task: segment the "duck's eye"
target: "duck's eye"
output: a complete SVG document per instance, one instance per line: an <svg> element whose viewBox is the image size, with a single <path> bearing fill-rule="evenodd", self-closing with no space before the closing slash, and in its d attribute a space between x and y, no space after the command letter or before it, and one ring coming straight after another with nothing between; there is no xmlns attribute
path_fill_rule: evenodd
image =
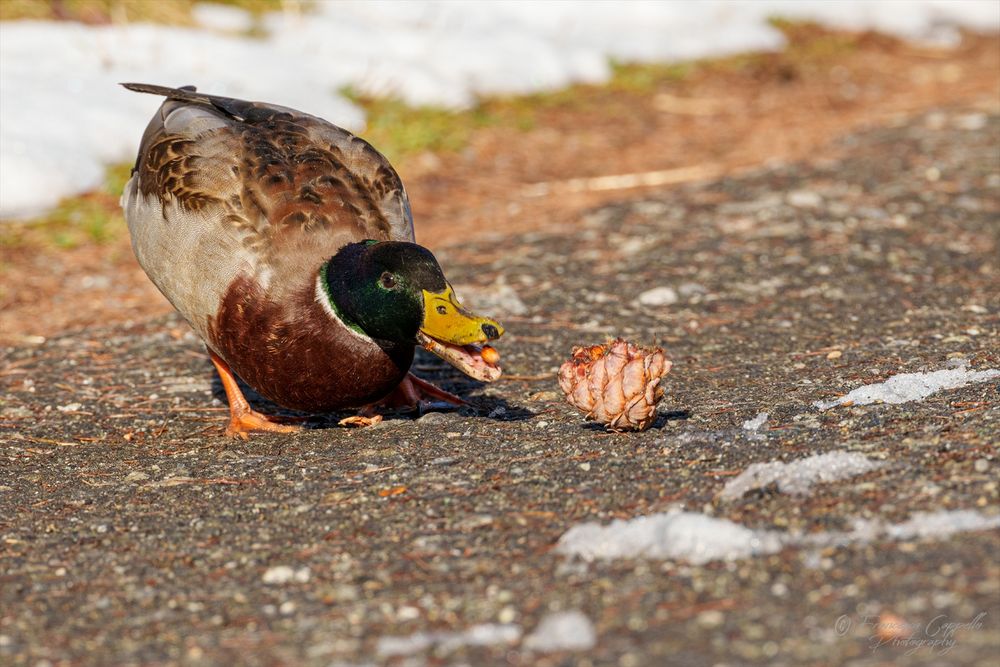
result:
<svg viewBox="0 0 1000 667"><path fill-rule="evenodd" d="M438 305L436 308L437 312L441 315L443 315L447 314L447 307L443 305Z"/></svg>
<svg viewBox="0 0 1000 667"><path fill-rule="evenodd" d="M380 277L380 285L384 288L390 290L395 288L397 284L395 276L389 272L384 272Z"/></svg>

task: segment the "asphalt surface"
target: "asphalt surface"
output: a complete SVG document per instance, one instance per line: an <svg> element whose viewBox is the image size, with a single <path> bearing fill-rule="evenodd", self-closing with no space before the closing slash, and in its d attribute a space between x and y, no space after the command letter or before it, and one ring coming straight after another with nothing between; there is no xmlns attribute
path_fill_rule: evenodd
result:
<svg viewBox="0 0 1000 667"><path fill-rule="evenodd" d="M962 359L973 369L1000 368L1000 140L1000 118L945 110L846 138L843 160L781 166L734 178L650 194L591 212L572 230L482 240L438 256L453 282L503 294L493 305L486 290L472 290L471 306L507 310L503 357L507 379L489 387L466 381L430 357L419 357L416 372L470 398L471 409L395 417L363 431L335 427L336 417L314 418L299 436L257 435L248 442L226 440L221 388L201 345L177 317L70 333L38 347L7 349L0 371L0 663L7 665L336 665L391 664L424 665L994 664L1000 652L1000 535L997 530L957 533L950 537L862 543L813 551L792 546L772 555L705 564L628 558L587 564L552 550L563 532L580 521L630 518L679 506L754 528L811 532L847 529L854 518L905 521L917 512L967 508L996 516L1000 389L994 380L904 404L842 407L820 413L812 404L897 373L936 370ZM639 434L608 434L561 401L554 372L573 346L614 335L663 346L674 363L656 427ZM764 491L729 502L717 497L725 483L751 463L793 459L828 451L857 452L887 464L872 473L815 487L804 497ZM546 651L526 639L549 612L579 611L592 623L596 643L589 649ZM934 618L958 624L949 649L924 643L873 646L870 618L904 618L926 641ZM414 641L426 632L462 633L480 623L517 627L505 642ZM654 287L672 287L677 303L637 306L638 295ZM406 655L386 656L387 637L410 637ZM756 435L740 425L765 410L771 417Z"/></svg>

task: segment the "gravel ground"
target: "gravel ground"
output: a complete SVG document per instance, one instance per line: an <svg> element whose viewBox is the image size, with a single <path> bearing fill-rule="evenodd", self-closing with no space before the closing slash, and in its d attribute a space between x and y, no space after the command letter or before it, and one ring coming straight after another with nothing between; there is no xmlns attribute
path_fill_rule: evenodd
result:
<svg viewBox="0 0 1000 667"><path fill-rule="evenodd" d="M222 390L198 341L177 317L71 333L31 348L7 348L0 376L0 663L15 665L79 664L422 665L994 664L1000 648L1000 531L986 530L816 546L794 543L776 553L707 562L629 557L588 562L555 551L560 536L579 522L632 518L678 507L755 529L810 535L850 530L856 520L907 521L922 512L974 509L988 519L998 514L997 457L1000 393L996 378L898 405L813 406L894 374L955 367L1000 368L999 117L943 110L846 138L840 162L782 166L704 185L684 187L594 210L574 230L480 241L438 257L470 304L505 315L505 380L488 388L463 379L429 357L418 357L417 372L469 397L470 409L396 416L369 430L337 429L334 417L314 418L302 435L224 439ZM608 434L560 401L554 372L574 344L599 342L612 334L664 347L674 363L657 425L642 434ZM738 498L719 497L724 485L750 465L836 451L862 454L881 467L793 495L771 485ZM887 641L897 620L912 631L909 642ZM764 411L769 418L755 431L741 425Z"/></svg>

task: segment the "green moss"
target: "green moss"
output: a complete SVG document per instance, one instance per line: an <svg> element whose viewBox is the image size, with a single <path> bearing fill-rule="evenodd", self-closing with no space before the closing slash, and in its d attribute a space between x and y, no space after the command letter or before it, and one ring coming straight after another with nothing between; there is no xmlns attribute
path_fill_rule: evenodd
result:
<svg viewBox="0 0 1000 667"><path fill-rule="evenodd" d="M768 22L783 33L789 43L783 53L783 57L793 64L822 64L854 52L858 49L860 36L856 33L841 32L833 31L810 21L795 21L778 17L771 17Z"/></svg>
<svg viewBox="0 0 1000 667"><path fill-rule="evenodd" d="M694 62L663 64L641 64L616 62L612 61L612 78L609 85L614 88L620 90L641 93L648 93L666 84L673 84L681 82L688 78L697 66Z"/></svg>
<svg viewBox="0 0 1000 667"><path fill-rule="evenodd" d="M614 64L611 82L601 86L578 84L563 89L518 96L491 96L480 98L473 107L465 110L454 110L438 107L413 107L396 98L379 98L364 96L349 88L339 91L363 108L368 119L364 137L393 162L424 151L457 151L465 147L476 130L487 127L503 128L518 131L529 131L538 126L542 115L554 111L573 111L606 105L608 91L630 94L645 94L661 86L683 80L691 70L691 65L658 65Z"/></svg>
<svg viewBox="0 0 1000 667"><path fill-rule="evenodd" d="M342 92L364 109L367 117L367 126L363 136L393 161L415 153L426 151L455 151L465 146L472 131L487 124L488 120L478 114L468 111L458 111L437 107L412 107L397 99L389 98L376 99L359 96L349 89Z"/></svg>

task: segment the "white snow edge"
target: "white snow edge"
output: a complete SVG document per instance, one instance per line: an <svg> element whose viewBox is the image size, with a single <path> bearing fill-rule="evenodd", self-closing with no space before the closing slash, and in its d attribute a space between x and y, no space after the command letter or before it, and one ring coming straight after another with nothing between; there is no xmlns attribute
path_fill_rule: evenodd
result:
<svg viewBox="0 0 1000 667"><path fill-rule="evenodd" d="M203 29L141 24L90 26L72 22L0 21L0 214L0 218L23 217L53 206L63 197L98 187L104 178L105 165L130 159L149 119L161 100L123 91L116 82L135 81L167 85L197 84L204 92L266 101L299 109L353 130L363 127L363 112L337 92L347 86L369 95L395 95L410 104L467 107L482 95L521 94L562 88L575 83L603 83L613 75L609 59L630 62L670 62L783 48L786 39L767 20L774 15L855 30L874 29L907 38L957 44L960 28L994 33L1000 26L995 1L911 0L904 4L863 0L786 0L674 2L395 2L354 0L316 3L316 13L279 12L263 17L264 39L237 35L254 23L245 13L230 8L198 6L194 12Z"/></svg>
<svg viewBox="0 0 1000 667"><path fill-rule="evenodd" d="M769 413L765 412L761 412L751 419L744 421L742 425L743 430L754 432L758 431L767 421L769 417Z"/></svg>
<svg viewBox="0 0 1000 667"><path fill-rule="evenodd" d="M593 624L588 617L578 610L567 611L551 613L542 618L533 632L525 638L523 645L525 649L540 652L565 651L585 651L594 647L596 643L596 636Z"/></svg>
<svg viewBox="0 0 1000 667"><path fill-rule="evenodd" d="M379 638L376 645L376 653L381 657L389 657L411 655L436 647L443 652L451 652L467 646L490 646L502 644L514 644L520 640L522 633L521 627L515 624L501 624L487 623L474 625L460 632L420 632L405 636L388 636Z"/></svg>
<svg viewBox="0 0 1000 667"><path fill-rule="evenodd" d="M776 553L787 547L827 547L888 540L904 540L916 538L942 538L957 532L986 530L1000 526L1000 515L988 516L974 510L946 510L930 513L916 513L903 523L889 524L881 520L854 520L852 531L803 534L748 528L725 519L675 509L664 513L638 517L627 521L617 520L605 526L591 522L576 525L563 534L556 546L556 551L567 556L577 556L587 561L623 558L644 558L686 561L697 565L719 560L729 561Z"/></svg>
<svg viewBox="0 0 1000 667"><path fill-rule="evenodd" d="M985 382L991 379L1000 377L1000 370L988 369L981 371L971 371L964 367L920 373L907 373L895 375L883 382L858 387L842 397L828 401L816 401L812 404L821 411L845 404L864 405L880 402L891 404L899 404L923 399L941 390L960 388L969 384Z"/></svg>
<svg viewBox="0 0 1000 667"><path fill-rule="evenodd" d="M517 644L523 635L521 626L510 623L484 623L471 626L460 631L419 632L405 636L387 636L379 638L376 645L376 652L379 657L388 658L412 655L434 649L441 653L450 653L465 647L476 647ZM567 651L587 651L596 644L596 634L593 624L588 617L578 610L551 612L542 618L532 633L523 639L523 647L527 650L538 652Z"/></svg>
<svg viewBox="0 0 1000 667"><path fill-rule="evenodd" d="M738 476L728 482L720 494L720 498L727 501L741 498L749 491L775 484L779 492L784 494L805 495L814 484L827 483L849 478L881 467L883 463L874 461L859 453L837 451L814 455L790 462L775 461L764 463L756 463L749 466Z"/></svg>

